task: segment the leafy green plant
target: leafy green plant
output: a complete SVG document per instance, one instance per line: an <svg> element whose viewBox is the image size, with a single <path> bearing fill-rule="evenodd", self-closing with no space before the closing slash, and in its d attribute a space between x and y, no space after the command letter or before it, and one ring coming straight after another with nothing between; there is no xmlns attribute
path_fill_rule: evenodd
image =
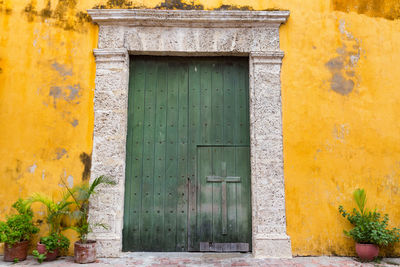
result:
<svg viewBox="0 0 400 267"><path fill-rule="evenodd" d="M375 244L381 246L386 246L399 241L400 237L400 229L396 228L388 229L388 224L389 218L386 213L383 217L376 210L370 211L365 208L366 200L366 194L364 189L358 189L353 192L353 197L357 205L358 209L354 208L352 212L348 214L341 204L339 207L339 212L344 217L355 227L349 231L344 230L344 233L348 236L353 238L357 243L368 244Z"/></svg>
<svg viewBox="0 0 400 267"><path fill-rule="evenodd" d="M66 252L68 250L70 243L69 239L63 235L62 234L52 233L52 234L40 238L40 243L46 246L46 250L50 253L54 252L54 250L58 249L62 252Z"/></svg>
<svg viewBox="0 0 400 267"><path fill-rule="evenodd" d="M11 206L19 213L7 217L6 222L0 222L0 241L12 246L16 243L23 241L28 241L33 237L31 236L40 230L33 224L33 213L31 209L28 201L19 199Z"/></svg>
<svg viewBox="0 0 400 267"><path fill-rule="evenodd" d="M42 263L46 258L46 254L42 254L37 251L39 250L33 250L32 253L33 257L36 258L39 263Z"/></svg>
<svg viewBox="0 0 400 267"><path fill-rule="evenodd" d="M88 221L89 209L89 201L92 195L96 193L96 189L99 185L104 184L113 185L117 184L110 178L103 175L96 178L91 184L83 183L72 188L73 189L68 188L68 187L64 181L63 182L67 189L74 203L74 208L70 213L72 217L77 221L71 228L77 232L81 243L87 243L88 234L92 231L92 227ZM92 226L100 226L106 228L108 227L102 223L98 223Z"/></svg>

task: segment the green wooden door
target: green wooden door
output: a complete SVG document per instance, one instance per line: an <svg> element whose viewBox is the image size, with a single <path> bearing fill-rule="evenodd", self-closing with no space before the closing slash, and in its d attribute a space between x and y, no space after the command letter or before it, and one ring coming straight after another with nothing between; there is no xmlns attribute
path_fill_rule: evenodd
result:
<svg viewBox="0 0 400 267"><path fill-rule="evenodd" d="M251 243L250 173L249 156L248 60L244 58L226 58L135 57L131 57L129 96L125 199L123 237L123 251L200 251L200 243Z"/></svg>

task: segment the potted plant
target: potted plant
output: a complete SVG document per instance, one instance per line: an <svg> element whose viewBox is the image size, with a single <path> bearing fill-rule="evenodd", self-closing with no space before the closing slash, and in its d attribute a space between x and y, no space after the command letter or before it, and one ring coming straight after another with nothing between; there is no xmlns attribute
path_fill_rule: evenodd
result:
<svg viewBox="0 0 400 267"><path fill-rule="evenodd" d="M39 202L46 206L47 212L46 222L47 222L49 229L49 233L47 236L41 237L39 242L37 244L37 250L33 250L33 254L38 260L40 262L42 258L46 261L54 260L62 253L68 250L70 244L69 239L64 236L61 232L67 228L62 222L68 216L69 212L69 206L73 202L68 201L69 193L65 193L60 201L56 202L44 195L38 194L34 194L28 201L32 203Z"/></svg>
<svg viewBox="0 0 400 267"><path fill-rule="evenodd" d="M104 176L100 176L95 179L91 184L83 183L74 187L70 190L66 185L64 181L64 184L69 192L71 197L73 200L75 208L71 212L71 216L75 219L75 223L73 227L70 227L77 232L79 240L74 244L74 258L75 262L80 263L90 263L96 260L96 240L88 240L88 235L92 230L92 226L101 226L107 229L106 225L99 223L92 225L91 224L88 219L89 211L89 203L90 197L94 194L97 187L102 184L115 185L116 183L108 177Z"/></svg>
<svg viewBox="0 0 400 267"><path fill-rule="evenodd" d="M348 220L354 227L354 228L349 231L344 230L344 233L348 236L353 238L356 243L356 251L358 256L363 260L370 261L379 255L379 246L387 246L399 241L400 235L400 229L394 228L388 230L388 224L389 218L387 214L382 217L376 210L370 211L365 208L366 200L366 194L364 189L358 189L354 191L353 196L358 209L354 208L351 213L347 213L341 205L339 207L340 214Z"/></svg>
<svg viewBox="0 0 400 267"><path fill-rule="evenodd" d="M4 261L22 261L26 259L27 255L28 248L29 242L33 235L40 230L34 225L33 220L33 213L31 209L28 201L19 199L11 206L17 210L18 214L10 215L5 222L0 222L0 242L5 242L4 251Z"/></svg>
<svg viewBox="0 0 400 267"><path fill-rule="evenodd" d="M70 243L69 239L63 235L59 233L52 233L48 235L40 238L40 242L37 243L37 249L33 251L33 255L37 258L40 263L40 258L41 258L46 261L50 261L54 260L62 253L63 253L68 250ZM40 257L40 255L44 255L42 256Z"/></svg>

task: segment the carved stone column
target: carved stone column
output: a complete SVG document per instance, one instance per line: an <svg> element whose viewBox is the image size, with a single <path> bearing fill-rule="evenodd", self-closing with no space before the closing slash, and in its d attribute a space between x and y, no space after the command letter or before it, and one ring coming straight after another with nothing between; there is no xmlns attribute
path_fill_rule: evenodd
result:
<svg viewBox="0 0 400 267"><path fill-rule="evenodd" d="M91 180L101 175L106 175L111 177L117 182L117 186L111 186L106 188L102 186L99 190L100 192L93 197L90 208L90 219L92 223L103 223L107 225L109 229L105 229L101 227L96 227L92 234L98 241L98 255L109 257L118 257L122 248L122 230L124 197L122 192L124 192L127 120L129 61L128 53L126 49L96 49L94 53L96 60L96 86L94 94L94 132L91 176Z"/></svg>
<svg viewBox="0 0 400 267"><path fill-rule="evenodd" d="M285 196L283 166L282 120L281 107L281 97L280 74L283 52L274 51L272 52L258 52L250 54L250 126L251 148L252 197L253 215L253 253L255 257L270 257L287 258L291 257L291 243L286 231Z"/></svg>

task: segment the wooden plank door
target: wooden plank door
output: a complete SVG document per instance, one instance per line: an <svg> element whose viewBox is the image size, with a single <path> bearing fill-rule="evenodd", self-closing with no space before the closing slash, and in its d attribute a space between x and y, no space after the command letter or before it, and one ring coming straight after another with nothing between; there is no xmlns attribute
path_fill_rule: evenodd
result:
<svg viewBox="0 0 400 267"><path fill-rule="evenodd" d="M186 162L188 130L187 120L188 79L187 64L163 58L149 57L131 57L128 115L128 124L126 170L125 201L123 235L123 251L187 251L187 180L186 176L187 168Z"/></svg>
<svg viewBox="0 0 400 267"><path fill-rule="evenodd" d="M251 250L251 215L250 192L249 128L248 63L247 59L239 58L220 58L194 62L189 67L189 104L191 108L189 112L189 125L196 128L190 136L189 155L192 173L189 182L189 216L188 251L201 251L200 243L208 243L211 247L215 244L248 243L247 249ZM231 250L224 247L220 249Z"/></svg>
<svg viewBox="0 0 400 267"><path fill-rule="evenodd" d="M166 57L131 57L130 76L127 145L125 199L123 237L123 251L199 251L201 242L250 242L251 236L249 148L248 91L248 73L247 60L239 58L188 58ZM226 182L207 181L208 176L228 177ZM240 178L239 182L228 182L230 176Z"/></svg>

